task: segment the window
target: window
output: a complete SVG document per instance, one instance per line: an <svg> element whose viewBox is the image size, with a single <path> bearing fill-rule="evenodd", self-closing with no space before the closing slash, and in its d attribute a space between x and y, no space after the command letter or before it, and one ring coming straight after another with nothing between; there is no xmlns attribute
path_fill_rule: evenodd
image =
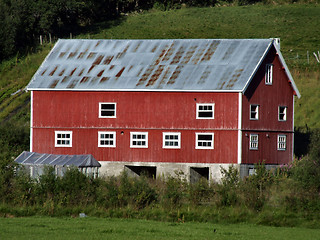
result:
<svg viewBox="0 0 320 240"><path fill-rule="evenodd" d="M196 133L196 149L213 149L214 147L214 133Z"/></svg>
<svg viewBox="0 0 320 240"><path fill-rule="evenodd" d="M98 147L116 147L116 132L98 132Z"/></svg>
<svg viewBox="0 0 320 240"><path fill-rule="evenodd" d="M72 147L72 131L55 131L55 147Z"/></svg>
<svg viewBox="0 0 320 240"><path fill-rule="evenodd" d="M284 150L282 151L286 150L286 135L278 135L278 139L277 144L278 147L276 148L279 150Z"/></svg>
<svg viewBox="0 0 320 240"><path fill-rule="evenodd" d="M252 105L254 104L250 105L250 120L258 120L259 118L259 105Z"/></svg>
<svg viewBox="0 0 320 240"><path fill-rule="evenodd" d="M279 106L278 111L278 120L281 121L286 121L286 117L287 117L286 115L287 111L287 107L283 106Z"/></svg>
<svg viewBox="0 0 320 240"><path fill-rule="evenodd" d="M148 133L146 132L131 132L130 135L130 147L133 148L148 148Z"/></svg>
<svg viewBox="0 0 320 240"><path fill-rule="evenodd" d="M99 103L99 118L116 118L116 103Z"/></svg>
<svg viewBox="0 0 320 240"><path fill-rule="evenodd" d="M212 103L206 103L202 104L197 104L197 114L196 118L199 119L214 119L214 104Z"/></svg>
<svg viewBox="0 0 320 240"><path fill-rule="evenodd" d="M272 85L273 77L273 65L271 64L267 64L266 67L265 83L265 84L270 85Z"/></svg>
<svg viewBox="0 0 320 240"><path fill-rule="evenodd" d="M163 135L163 148L168 148L175 149L180 148L180 139L181 133L173 132L164 132Z"/></svg>
<svg viewBox="0 0 320 240"><path fill-rule="evenodd" d="M258 150L258 135L256 134L250 134L250 144L249 149L252 150Z"/></svg>

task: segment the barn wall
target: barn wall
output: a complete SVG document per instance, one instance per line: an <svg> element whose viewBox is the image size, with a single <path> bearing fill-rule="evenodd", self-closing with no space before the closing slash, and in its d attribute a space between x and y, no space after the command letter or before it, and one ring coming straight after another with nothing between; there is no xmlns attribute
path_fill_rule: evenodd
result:
<svg viewBox="0 0 320 240"><path fill-rule="evenodd" d="M289 81L276 53L274 48L272 48L258 71L249 87L243 96L242 101L242 127L243 131L242 138L242 163L256 163L260 161L265 161L266 164L278 164L287 163L292 160L293 154L292 142L293 140L293 90L290 85ZM272 85L265 85L265 65L272 62L273 66L273 81ZM249 150L249 137L250 133L259 134L259 150ZM287 135L287 149L284 151L277 150L277 134ZM259 104L259 120L250 120L250 104ZM278 106L287 106L287 121L278 121Z"/></svg>
<svg viewBox="0 0 320 240"><path fill-rule="evenodd" d="M91 154L99 161L153 162L210 163L237 163L238 129L238 93L185 93L163 92L95 92L37 91L33 95L33 151L46 153L65 154ZM130 132L136 131L149 132L149 145L147 149L140 149L130 148ZM162 132L181 132L181 149L162 149ZM195 149L195 132L214 132L214 149ZM73 143L71 148L54 146L54 130L73 131ZM98 148L98 131L116 131L116 148ZM215 103L215 119L196 119L196 103ZM99 117L99 102L117 102L117 117L108 119Z"/></svg>

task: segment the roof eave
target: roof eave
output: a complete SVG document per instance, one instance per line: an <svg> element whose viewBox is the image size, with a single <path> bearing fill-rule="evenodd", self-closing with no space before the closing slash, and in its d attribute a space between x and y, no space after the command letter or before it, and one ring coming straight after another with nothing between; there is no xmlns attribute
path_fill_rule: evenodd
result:
<svg viewBox="0 0 320 240"><path fill-rule="evenodd" d="M255 67L246 84L242 90L242 94L244 94L249 86L253 78L260 67L263 61L267 55L273 44L273 39L269 44L264 53L261 57L258 63Z"/></svg>
<svg viewBox="0 0 320 240"><path fill-rule="evenodd" d="M230 93L241 92L243 91L239 89L231 90L212 90L214 89L209 90L189 89L102 89L104 88L98 89L67 89L47 88L27 88L28 91L63 91L86 92L100 92L98 91L105 92L222 92L224 93L228 92Z"/></svg>
<svg viewBox="0 0 320 240"><path fill-rule="evenodd" d="M284 59L277 44L273 43L273 47L274 46L279 57L280 61L282 65L285 70L287 77L288 77L292 87L294 91L294 95L296 95L299 99L301 96L301 95L296 85L292 76Z"/></svg>
<svg viewBox="0 0 320 240"><path fill-rule="evenodd" d="M295 95L299 98L301 97L301 95L294 81L292 76L284 59L281 53L280 49L277 44L276 45L274 38L270 43L266 49L266 50L259 61L255 68L253 72L250 76L245 86L242 90L243 95L246 91L251 82L257 71L260 67L263 61L273 45L274 49L275 48L278 55L281 63L283 67L285 70L286 74L293 89Z"/></svg>

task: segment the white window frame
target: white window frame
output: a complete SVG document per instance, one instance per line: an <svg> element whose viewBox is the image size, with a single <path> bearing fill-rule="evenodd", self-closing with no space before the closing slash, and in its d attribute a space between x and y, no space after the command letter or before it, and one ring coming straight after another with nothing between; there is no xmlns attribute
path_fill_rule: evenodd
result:
<svg viewBox="0 0 320 240"><path fill-rule="evenodd" d="M215 104L213 103L197 103L196 106L196 119L214 119L214 112ZM212 112L212 117L200 117L199 114L204 113L208 113ZM202 109L198 109L203 107L211 107L212 109L213 110Z"/></svg>
<svg viewBox="0 0 320 240"><path fill-rule="evenodd" d="M199 132L201 133L196 133L196 137L195 146L196 149L214 149L214 133L208 132ZM212 136L212 140L199 140L199 136L201 135L210 135ZM199 146L199 142L206 143L211 143L211 146Z"/></svg>
<svg viewBox="0 0 320 240"><path fill-rule="evenodd" d="M114 102L99 102L99 118L116 118L116 114L117 104ZM104 111L111 111L109 112L113 111L112 109L108 110L102 109L102 105L105 104L115 105L114 106L114 115L108 116L103 116L102 113Z"/></svg>
<svg viewBox="0 0 320 240"><path fill-rule="evenodd" d="M148 148L148 132L130 132L130 148ZM144 140L145 144L146 145L138 145L134 144L135 141L139 141L143 142ZM144 139L138 138L134 138L135 135L145 136L145 138Z"/></svg>
<svg viewBox="0 0 320 240"><path fill-rule="evenodd" d="M258 150L259 146L259 135L257 134L250 134L249 145L249 149L252 150Z"/></svg>
<svg viewBox="0 0 320 240"><path fill-rule="evenodd" d="M257 104L250 104L249 115L250 113L250 120L259 120L259 110L260 106ZM255 117L252 117L252 115L254 112ZM254 111L253 108L253 107L255 107Z"/></svg>
<svg viewBox="0 0 320 240"><path fill-rule="evenodd" d="M277 150L281 151L285 151L286 150L287 140L286 135L278 135L277 140Z"/></svg>
<svg viewBox="0 0 320 240"><path fill-rule="evenodd" d="M116 132L108 131L99 131L98 134L98 147L116 147ZM113 141L113 144L101 144L101 141ZM105 135L109 134L110 136L112 133L113 137L102 137L102 134Z"/></svg>
<svg viewBox="0 0 320 240"><path fill-rule="evenodd" d="M278 121L286 121L287 119L287 107L285 106L279 106L278 109Z"/></svg>
<svg viewBox="0 0 320 240"><path fill-rule="evenodd" d="M72 147L72 131L55 131L55 147ZM68 139L66 136L64 137L59 137L59 135L66 135L68 134L71 136ZM69 143L68 144L64 143L65 144L61 143L58 143L58 141L69 141Z"/></svg>
<svg viewBox="0 0 320 240"><path fill-rule="evenodd" d="M163 148L168 149L180 149L181 145L181 133L179 132L163 132ZM177 143L177 145L166 145L166 143L174 143L172 144ZM170 138L171 137L177 137L176 139ZM170 139L166 138L166 137L170 137L168 138Z"/></svg>
<svg viewBox="0 0 320 240"><path fill-rule="evenodd" d="M266 69L265 80L265 84L268 85L272 85L273 81L273 64L266 64Z"/></svg>

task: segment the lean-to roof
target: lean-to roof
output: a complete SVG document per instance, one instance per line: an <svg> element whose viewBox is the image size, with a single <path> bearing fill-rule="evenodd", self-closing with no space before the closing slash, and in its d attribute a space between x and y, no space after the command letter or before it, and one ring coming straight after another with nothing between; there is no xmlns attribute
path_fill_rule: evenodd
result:
<svg viewBox="0 0 320 240"><path fill-rule="evenodd" d="M66 166L87 167L101 167L101 164L91 155L67 155L47 154L24 151L15 159L15 162L25 165L41 165L62 166Z"/></svg>

